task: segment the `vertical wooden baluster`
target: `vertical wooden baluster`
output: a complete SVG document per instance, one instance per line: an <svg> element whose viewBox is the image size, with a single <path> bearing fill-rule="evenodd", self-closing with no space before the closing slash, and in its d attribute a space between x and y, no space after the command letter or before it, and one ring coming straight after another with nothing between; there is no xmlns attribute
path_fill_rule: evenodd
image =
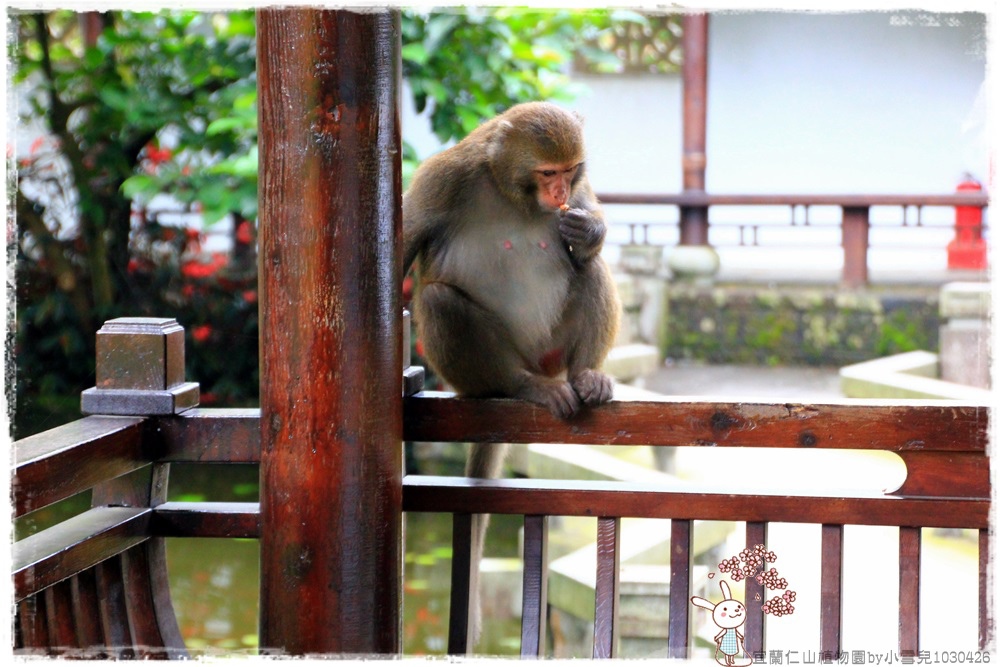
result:
<svg viewBox="0 0 1000 667"><path fill-rule="evenodd" d="M992 640L991 632L989 576L988 578L990 552L989 547L990 538L988 529L980 529L979 534L979 648L984 651L989 648Z"/></svg>
<svg viewBox="0 0 1000 667"><path fill-rule="evenodd" d="M821 578L820 611L821 633L820 649L822 654L830 656L837 661L841 650L842 616L842 579L843 557L843 525L822 525L821 558Z"/></svg>
<svg viewBox="0 0 1000 667"><path fill-rule="evenodd" d="M49 644L44 595L37 594L24 599L18 604L17 617L17 648L28 653L41 655Z"/></svg>
<svg viewBox="0 0 1000 667"><path fill-rule="evenodd" d="M454 514L453 519L453 543L449 621L448 655L466 655L471 648L470 633L472 626L470 622L470 609L472 570L472 514Z"/></svg>
<svg viewBox="0 0 1000 667"><path fill-rule="evenodd" d="M671 548L668 630L668 656L672 659L686 659L690 657L688 653L690 630L691 565L692 521L673 519L671 525L670 550Z"/></svg>
<svg viewBox="0 0 1000 667"><path fill-rule="evenodd" d="M765 615L761 608L766 599L766 591L763 585L757 583L756 579L752 577L745 580L745 594L744 603L747 609L747 618L744 628L744 648L750 656L762 653L764 649L765 637ZM746 522L746 547L751 549L758 544L767 544L767 525L762 522Z"/></svg>
<svg viewBox="0 0 1000 667"><path fill-rule="evenodd" d="M72 611L77 639L77 644L84 650L87 658L103 659L108 656L102 647L103 641L100 624L99 609L101 605L97 592L96 575L94 568L90 568L71 578Z"/></svg>
<svg viewBox="0 0 1000 667"><path fill-rule="evenodd" d="M620 517L599 517L598 522L597 559L597 571L595 593L595 616L593 658L598 659L616 657L619 627L618 622L620 552Z"/></svg>
<svg viewBox="0 0 1000 667"><path fill-rule="evenodd" d="M524 517L524 553L521 646L521 658L544 657L545 651L548 563L548 533L547 516L529 515Z"/></svg>
<svg viewBox="0 0 1000 667"><path fill-rule="evenodd" d="M919 648L919 605L921 546L921 529L917 527L899 527L899 649L901 654L915 656Z"/></svg>
<svg viewBox="0 0 1000 667"><path fill-rule="evenodd" d="M121 554L123 577L123 585L128 612L128 621L138 659L164 659L168 657L159 630L149 577L149 564L145 545L140 545Z"/></svg>
<svg viewBox="0 0 1000 667"><path fill-rule="evenodd" d="M151 538L146 543L121 554L116 560L120 562L119 576L126 616L115 616L119 609L104 617L109 622L127 626L126 630L106 630L112 633L128 632L142 658L165 658L170 651L179 657L186 657L187 653L170 596L163 538ZM154 464L95 486L92 493L92 506L154 507L165 501L169 474L169 464ZM88 624L90 620L82 620L92 611L87 609L88 602L80 611L81 623ZM91 635L92 631L84 627L83 631Z"/></svg>
<svg viewBox="0 0 1000 667"><path fill-rule="evenodd" d="M49 632L51 655L59 655L77 647L76 635L72 623L72 614L71 589L70 582L66 580L49 587L42 592L45 600L46 622Z"/></svg>
<svg viewBox="0 0 1000 667"><path fill-rule="evenodd" d="M156 618L157 628L162 646L167 650L170 657L179 658L188 657L185 641L182 636L170 592L166 550L166 538L154 537L145 544L149 573L149 583L152 595L153 612ZM152 474L149 505L154 508L167 501L170 471L170 463L152 465Z"/></svg>
<svg viewBox="0 0 1000 667"><path fill-rule="evenodd" d="M120 557L114 557L95 565L98 596L101 601L100 614L105 646L109 648L109 654L112 659L131 659L135 657L132 638L127 624L122 620L127 618L128 611L125 595L121 561Z"/></svg>

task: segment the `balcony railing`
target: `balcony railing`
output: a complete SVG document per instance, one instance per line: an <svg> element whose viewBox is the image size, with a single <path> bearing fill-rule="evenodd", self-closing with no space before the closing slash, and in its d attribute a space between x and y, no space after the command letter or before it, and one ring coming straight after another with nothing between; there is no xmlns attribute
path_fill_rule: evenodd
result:
<svg viewBox="0 0 1000 667"><path fill-rule="evenodd" d="M700 520L746 521L747 544L766 544L769 522L789 522L822 525L820 654L838 656L842 650L843 535L845 525L899 526L899 650L914 656L919 650L921 527L962 528L979 531L979 642L984 649L991 642L988 597L990 482L988 406L942 401L847 401L823 404L779 404L701 400L616 401L563 422L536 406L512 400L472 400L420 390L418 369L408 367L404 375L411 394L404 401L404 440L413 441L568 443L693 447L894 452L906 465L906 479L898 489L875 493L825 491L805 494L771 481L766 489L734 492L723 480L717 488L697 489L643 484L532 479L480 480L410 475L403 478L403 511L452 513L455 525L449 653L468 652L471 513L501 513L525 516L522 656L543 656L546 644L547 516L598 517L593 656L616 656L621 518L629 517L670 519L669 652L675 658L690 656L693 523ZM15 443L14 508L18 517L92 488L92 509L15 543L13 579L17 606L16 643L19 650L57 655L160 657L186 654L170 599L162 539L169 537L266 537L273 527L263 524L259 503L167 502L166 495L171 463L240 464L261 462L261 411L190 408L177 413L148 416L91 416ZM764 650L763 611L749 603L745 648L753 653ZM134 372L138 346L121 340L101 363ZM747 580L746 600L763 593L758 583ZM347 553L349 559L364 559L364 553Z"/></svg>
<svg viewBox="0 0 1000 667"><path fill-rule="evenodd" d="M922 232L934 232L934 242L940 242L941 234L955 235L954 215L945 223L939 215L928 221L925 209L968 207L983 210L988 206L989 198L985 192L965 192L937 195L905 194L769 194L765 195L711 194L700 192L683 192L678 194L645 194L609 193L598 195L603 204L613 206L662 206L686 209L714 210L748 208L763 210L788 209L784 222L714 220L701 232L710 244L720 246L795 248L826 247L833 243L841 245L843 260L841 282L848 287L864 286L869 280L869 253L874 248L889 248L889 244L873 244L872 235L891 229L910 229L905 248L919 247L931 241L914 237ZM672 246L681 241L681 231L677 223L662 221L626 222L614 224L608 240L610 244L654 244ZM875 223L872 209L899 208L894 223ZM814 210L825 207L840 208L840 213L832 222L827 215L816 215ZM979 238L984 236L986 227L985 223L969 232ZM939 246L944 251L947 241Z"/></svg>

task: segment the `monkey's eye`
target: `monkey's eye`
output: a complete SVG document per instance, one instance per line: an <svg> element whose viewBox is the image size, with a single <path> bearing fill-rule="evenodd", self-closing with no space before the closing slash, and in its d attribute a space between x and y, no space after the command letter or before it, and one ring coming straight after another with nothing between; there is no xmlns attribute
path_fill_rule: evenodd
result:
<svg viewBox="0 0 1000 667"><path fill-rule="evenodd" d="M555 176L557 172L554 170L549 169L545 170L540 170L540 174L545 177L551 177Z"/></svg>

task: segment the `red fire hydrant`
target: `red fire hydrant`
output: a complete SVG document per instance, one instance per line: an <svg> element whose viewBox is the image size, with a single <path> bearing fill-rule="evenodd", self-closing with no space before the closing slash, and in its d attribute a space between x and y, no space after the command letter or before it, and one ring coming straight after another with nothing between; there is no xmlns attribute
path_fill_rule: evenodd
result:
<svg viewBox="0 0 1000 667"><path fill-rule="evenodd" d="M985 270L987 266L987 252L986 243L983 238L982 217L982 209L974 206L955 206L955 237L948 245L948 269ZM969 175L957 187L958 193L977 192L982 190L982 185Z"/></svg>

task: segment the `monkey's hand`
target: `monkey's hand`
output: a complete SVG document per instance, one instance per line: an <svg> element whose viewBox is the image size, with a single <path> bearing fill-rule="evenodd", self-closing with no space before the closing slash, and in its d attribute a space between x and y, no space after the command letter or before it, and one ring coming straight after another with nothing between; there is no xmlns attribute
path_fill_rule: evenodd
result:
<svg viewBox="0 0 1000 667"><path fill-rule="evenodd" d="M570 381L574 390L585 405L592 406L603 404L611 400L613 396L613 390L614 384L610 377L598 371L588 369L578 374Z"/></svg>
<svg viewBox="0 0 1000 667"><path fill-rule="evenodd" d="M587 210L578 208L571 208L559 213L559 231L569 251L571 257L578 263L586 262L600 251L605 237L607 228L603 220L598 216Z"/></svg>

